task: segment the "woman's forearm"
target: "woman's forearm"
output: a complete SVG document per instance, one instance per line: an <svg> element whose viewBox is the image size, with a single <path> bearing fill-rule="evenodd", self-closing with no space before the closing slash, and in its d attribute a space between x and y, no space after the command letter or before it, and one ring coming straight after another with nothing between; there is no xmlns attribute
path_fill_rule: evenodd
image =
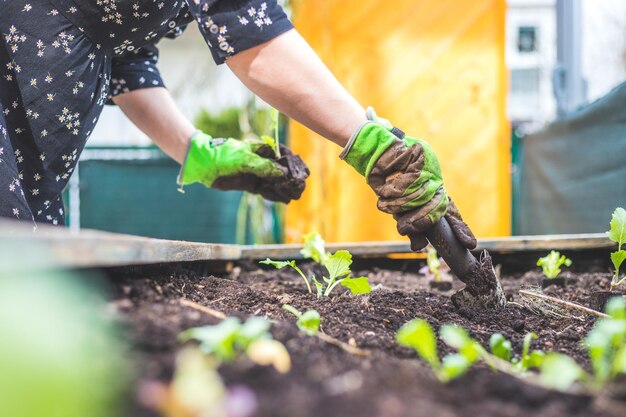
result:
<svg viewBox="0 0 626 417"><path fill-rule="evenodd" d="M294 29L266 43L239 53L229 59L227 64L237 77L251 90L265 101L283 113L321 135L341 146L345 145L355 130L366 121L365 111L347 91L340 84L307 43Z"/></svg>
<svg viewBox="0 0 626 417"><path fill-rule="evenodd" d="M188 148L189 140L195 130L193 124L181 113L167 89L160 87L140 89L113 97L114 103L118 105L129 119L168 155L178 162L182 164Z"/></svg>
<svg viewBox="0 0 626 417"><path fill-rule="evenodd" d="M238 78L256 94L275 108L321 135L341 146L345 145L355 130L366 121L365 111L341 85L306 42L294 29L268 42L240 53L227 60L228 65ZM195 130L193 124L182 115L170 94L164 87L136 90L116 96L113 100L136 126L146 134L167 154L181 164L187 152L189 139Z"/></svg>

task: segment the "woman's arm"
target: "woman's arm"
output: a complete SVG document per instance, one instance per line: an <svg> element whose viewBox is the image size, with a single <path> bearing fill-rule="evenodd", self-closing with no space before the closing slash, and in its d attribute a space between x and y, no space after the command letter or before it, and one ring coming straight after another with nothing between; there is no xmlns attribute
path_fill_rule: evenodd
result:
<svg viewBox="0 0 626 417"><path fill-rule="evenodd" d="M113 102L118 105L129 119L142 131L147 135L167 154L182 165L188 148L189 140L196 129L190 121L181 113L167 89L160 87L135 90L113 97Z"/></svg>
<svg viewBox="0 0 626 417"><path fill-rule="evenodd" d="M263 44L236 54L227 61L228 65L238 78L257 95L274 107L321 135L343 147L357 128L367 121L365 111L339 83L306 42L294 29ZM195 130L193 124L182 115L170 94L165 88L157 87L136 90L113 97L114 103L118 105L130 120L145 133L166 153L181 164L188 149L189 139Z"/></svg>
<svg viewBox="0 0 626 417"><path fill-rule="evenodd" d="M324 137L343 147L357 128L367 121L365 111L335 78L308 44L295 30L291 30L265 43L239 53L228 59L227 64L239 79L252 91L275 108Z"/></svg>

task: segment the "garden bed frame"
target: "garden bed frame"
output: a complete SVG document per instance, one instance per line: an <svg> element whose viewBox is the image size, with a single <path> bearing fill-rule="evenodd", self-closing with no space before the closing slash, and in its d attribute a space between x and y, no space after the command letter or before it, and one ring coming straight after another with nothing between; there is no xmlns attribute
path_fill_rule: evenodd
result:
<svg viewBox="0 0 626 417"><path fill-rule="evenodd" d="M274 259L301 259L300 250L303 245L295 244L267 245L238 245L201 243L158 239L90 230L75 231L57 227L39 226L33 234L33 227L24 222L0 220L0 247L9 246L41 247L45 251L49 253L56 267L67 269L100 268L197 262L213 263L218 270L221 264L241 261L265 259L267 257ZM598 251L609 251L617 246L605 234L590 234L521 236L479 239L476 251L488 250L494 256L503 256L554 250L581 252ZM387 257L414 258L423 258L424 254L412 252L408 242L397 242L330 243L326 247L332 252L341 249L349 250L355 258L383 258ZM25 252L23 256L32 256Z"/></svg>
<svg viewBox="0 0 626 417"><path fill-rule="evenodd" d="M269 370L253 368L245 361L223 366L221 374L227 384L247 384L258 394L261 416L290 416L290 412L275 415L274 398L279 391L288 406L315 412L308 415L345 415L342 407L359 406L363 415L371 415L373 405L386 405L386 398L393 398L399 408L421 410L418 415L434 415L427 408L446 410L447 415L465 415L467 409L482 415L526 415L537 409L556 415L594 415L615 408L608 416L623 416L623 407L604 396L593 398L586 394L556 393L504 373L492 374L488 369L478 368L461 381L443 385L436 384L424 364L394 342L397 329L409 320L418 317L429 319L436 328L450 322L466 328L486 347L493 332L502 332L519 352L524 333L536 330L545 349L558 345L581 360L580 339L593 325L593 317L584 321L577 316L556 318L528 313L521 296L526 284L540 280L540 274L527 269L536 262L537 255L555 249L584 261L564 274L577 274L585 288L552 286L550 294L558 298L590 290L599 279L608 284L607 271L608 254L616 245L603 234L510 237L479 240L477 251L488 249L493 256L511 295L511 307L504 316L488 311L469 314L454 310L448 295L463 285L456 280L448 293L434 291L418 279L418 268L425 263L425 254L411 252L408 242L376 242L327 244L326 250L348 249L354 256L357 273L372 278L379 288L366 298L340 297L317 299L301 291L287 272L260 268L259 259L301 259L301 245L264 245L246 246L172 241L86 230L79 231L41 226L33 233L32 226L24 222L0 221L0 248L10 249L0 253L17 262L0 262L0 272L25 272L55 269L84 271L97 270L108 276L108 309L118 313L129 341L135 348L135 361L141 377L169 381L172 377L177 334L190 327L215 323L228 316L243 317L262 315L273 320L273 336L290 347L296 366L286 379ZM280 307L285 303L292 303L302 311L315 307L323 317L323 333L328 339L304 337L294 328L293 318ZM327 392L341 377L357 374L368 383L354 392L363 403L346 401L350 397ZM318 399L317 407L308 403L309 397L298 394L304 387ZM329 381L310 378L310 370L322 371ZM393 395L378 390L379 386L388 386ZM596 275L586 273L589 266L593 266ZM316 268L303 262L303 268Z"/></svg>

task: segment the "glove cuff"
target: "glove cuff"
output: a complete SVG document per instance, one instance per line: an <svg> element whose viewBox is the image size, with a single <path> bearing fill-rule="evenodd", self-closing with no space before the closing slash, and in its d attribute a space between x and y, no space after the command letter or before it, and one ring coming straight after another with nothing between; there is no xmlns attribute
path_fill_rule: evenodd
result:
<svg viewBox="0 0 626 417"><path fill-rule="evenodd" d="M367 178L378 159L389 147L395 141L400 138L394 132L395 129L388 120L377 117L372 107L368 107L366 112L368 121L364 123L355 130L349 141L340 154L340 158L345 161L354 168L362 175Z"/></svg>
<svg viewBox="0 0 626 417"><path fill-rule="evenodd" d="M200 130L196 130L190 137L188 145L186 154L178 174L177 179L178 191L184 194L184 186L196 181L188 178L186 171L189 165L193 165L190 162L190 155L193 148L197 139L202 136L207 136L210 141L211 137L205 134Z"/></svg>
<svg viewBox="0 0 626 417"><path fill-rule="evenodd" d="M345 160L353 145L362 129L371 122L367 121L368 122L363 122L353 133L349 139L349 140L339 155L339 159Z"/></svg>
<svg viewBox="0 0 626 417"><path fill-rule="evenodd" d="M362 123L361 125L357 127L349 139L348 143L345 146L339 156L341 160L345 160L352 147L358 136L364 127L370 123L377 121L377 117L373 108L371 106L366 109L366 113L367 121Z"/></svg>

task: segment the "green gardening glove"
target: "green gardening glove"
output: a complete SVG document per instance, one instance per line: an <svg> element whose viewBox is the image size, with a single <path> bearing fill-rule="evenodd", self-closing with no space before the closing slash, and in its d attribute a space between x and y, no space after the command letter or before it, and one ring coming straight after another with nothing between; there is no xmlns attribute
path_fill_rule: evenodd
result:
<svg viewBox="0 0 626 417"><path fill-rule="evenodd" d="M402 131L392 126L389 121L377 117L370 107L367 112L368 122L359 128L339 156L363 175L378 197L378 207L381 211L392 214L397 222L399 234L410 236L413 250L419 250L426 246L427 242L423 234L445 215L459 240L468 248L475 248L476 240L470 229L463 221L458 211L449 198L443 186L443 180L438 158L428 143L422 140L406 136Z"/></svg>
<svg viewBox="0 0 626 417"><path fill-rule="evenodd" d="M182 186L198 182L210 188L225 190L240 190L262 195L266 199L287 203L293 199L299 198L304 189L304 182L309 172L300 157L291 153L286 147L281 146L282 157L277 160L270 147L263 143L254 143L233 139L215 139L198 130L191 138L189 149L178 178L178 185Z"/></svg>

